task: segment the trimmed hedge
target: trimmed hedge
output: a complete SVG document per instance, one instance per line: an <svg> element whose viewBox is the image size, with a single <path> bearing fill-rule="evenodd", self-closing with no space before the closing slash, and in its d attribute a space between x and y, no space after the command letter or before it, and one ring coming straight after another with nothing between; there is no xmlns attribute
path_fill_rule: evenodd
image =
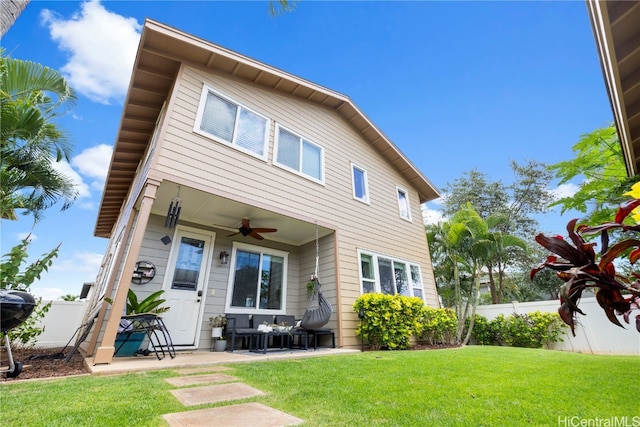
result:
<svg viewBox="0 0 640 427"><path fill-rule="evenodd" d="M491 345L535 348L548 347L554 342L562 341L562 336L565 332L566 326L557 313L541 312L537 311L526 314L513 314L505 317L501 314L489 322L485 317L476 314L472 336L475 343L479 345Z"/></svg>
<svg viewBox="0 0 640 427"><path fill-rule="evenodd" d="M356 335L366 340L372 349L377 350L383 348L392 350L399 349L407 349L411 347L411 338L415 337L426 341L430 344L451 344L455 339L457 320L454 310L425 307L423 299L398 295L390 295L375 293L367 293L358 298L354 304L354 311L358 313L363 310L364 317L356 330Z"/></svg>

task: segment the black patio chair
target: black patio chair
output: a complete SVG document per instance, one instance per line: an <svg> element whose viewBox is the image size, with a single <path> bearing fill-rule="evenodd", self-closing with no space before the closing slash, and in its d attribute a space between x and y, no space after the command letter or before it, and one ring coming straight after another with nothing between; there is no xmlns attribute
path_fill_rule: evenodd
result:
<svg viewBox="0 0 640 427"><path fill-rule="evenodd" d="M232 353L235 349L235 342L237 338L242 338L241 348L244 348L244 344L246 340L250 339L255 332L255 329L251 327L251 320L249 314L227 314L226 317L227 318L225 335L230 338L230 350Z"/></svg>

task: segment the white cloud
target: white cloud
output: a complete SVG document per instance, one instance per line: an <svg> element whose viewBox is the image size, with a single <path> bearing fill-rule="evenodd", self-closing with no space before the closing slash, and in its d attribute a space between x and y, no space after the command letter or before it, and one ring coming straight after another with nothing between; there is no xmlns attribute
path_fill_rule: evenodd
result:
<svg viewBox="0 0 640 427"><path fill-rule="evenodd" d="M423 220L424 224L436 224L443 221L445 219L441 211L429 208L426 204L422 206L422 210Z"/></svg>
<svg viewBox="0 0 640 427"><path fill-rule="evenodd" d="M80 154L73 157L71 163L82 175L93 178L97 178L99 182L98 184L92 183L93 188L101 189L108 172L108 170L112 153L112 146L104 144L100 144L83 150Z"/></svg>
<svg viewBox="0 0 640 427"><path fill-rule="evenodd" d="M51 271L84 273L89 273L87 281L95 280L103 258L103 254L94 252L78 251L72 253L71 258L62 259L55 262L51 267Z"/></svg>
<svg viewBox="0 0 640 427"><path fill-rule="evenodd" d="M53 168L60 173L65 175L72 180L76 190L78 191L78 198L90 197L90 190L88 185L84 181L82 177L72 168L70 164L64 161L58 162L52 162Z"/></svg>
<svg viewBox="0 0 640 427"><path fill-rule="evenodd" d="M140 36L141 26L135 18L129 18L107 11L98 0L91 0L81 4L81 10L68 19L65 19L52 10L44 9L41 14L42 22L48 26L51 37L69 56L69 62L60 69L75 90L93 100L107 105L114 100L119 101L124 97L128 86Z"/></svg>
<svg viewBox="0 0 640 427"><path fill-rule="evenodd" d="M554 198L554 200L558 200L565 197L571 197L579 190L579 186L573 183L566 183L560 185L556 188L550 190Z"/></svg>

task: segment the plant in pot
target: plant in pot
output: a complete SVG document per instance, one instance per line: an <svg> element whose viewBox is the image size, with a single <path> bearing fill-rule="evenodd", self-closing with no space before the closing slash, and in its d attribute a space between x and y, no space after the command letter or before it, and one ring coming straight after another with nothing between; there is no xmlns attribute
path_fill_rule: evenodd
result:
<svg viewBox="0 0 640 427"><path fill-rule="evenodd" d="M214 350L217 352L224 352L226 349L227 341L224 336L219 336L221 337L213 338L214 344Z"/></svg>
<svg viewBox="0 0 640 427"><path fill-rule="evenodd" d="M119 328L115 343L116 352L115 356L122 357L131 356L135 356L146 336L146 332L133 332L141 325L137 325L135 320L125 319L121 319ZM151 294L142 300L138 300L137 295L130 288L127 295L127 301L125 313L128 316L140 314L153 314L157 315L168 311L170 307L160 306L167 301L161 297L165 290L158 291ZM112 304L113 300L105 297L105 301Z"/></svg>
<svg viewBox="0 0 640 427"><path fill-rule="evenodd" d="M209 318L209 324L212 328L211 338L218 338L223 336L223 330L226 323L226 317L223 315L219 315L217 316Z"/></svg>

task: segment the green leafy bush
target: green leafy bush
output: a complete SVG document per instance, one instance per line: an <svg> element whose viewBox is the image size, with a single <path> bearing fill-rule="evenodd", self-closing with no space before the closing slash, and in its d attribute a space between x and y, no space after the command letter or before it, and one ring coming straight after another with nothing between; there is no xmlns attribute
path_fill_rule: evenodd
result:
<svg viewBox="0 0 640 427"><path fill-rule="evenodd" d="M425 307L422 299L415 297L409 297L398 295L389 295L373 293L368 293L358 298L354 304L354 311L359 314L361 309L364 317L359 323L356 334L368 342L372 349L387 348L391 350L400 349L408 349L411 345L411 337L420 335L424 327L422 322Z"/></svg>
<svg viewBox="0 0 640 427"><path fill-rule="evenodd" d="M562 341L562 336L565 332L566 325L562 321L558 313L552 313L535 311L527 314L513 314L505 317L501 314L491 321L480 315L476 315L473 333L474 342L479 345L504 345L516 347L537 348L548 347L554 342Z"/></svg>
<svg viewBox="0 0 640 427"><path fill-rule="evenodd" d="M2 263L0 263L0 289L17 290L29 292L31 284L35 281L40 279L42 273L47 271L52 264L54 258L58 256L59 245L48 253L42 255L40 259L29 265L21 271L22 266L26 261L28 257L27 249L30 242L29 236L13 247L9 253L3 255ZM42 319L51 306L51 302L43 304L40 299L29 318L17 327L8 332L9 339L14 344L26 346L32 346L35 342L36 337L43 333L43 328L37 327L36 324L38 320ZM0 332L0 338L4 339L3 334Z"/></svg>
<svg viewBox="0 0 640 427"><path fill-rule="evenodd" d="M428 345L443 344L452 344L455 342L457 327L457 316L454 310L449 308L441 308L423 307L423 317L421 321L423 324L423 332L417 337L421 340L426 341Z"/></svg>

